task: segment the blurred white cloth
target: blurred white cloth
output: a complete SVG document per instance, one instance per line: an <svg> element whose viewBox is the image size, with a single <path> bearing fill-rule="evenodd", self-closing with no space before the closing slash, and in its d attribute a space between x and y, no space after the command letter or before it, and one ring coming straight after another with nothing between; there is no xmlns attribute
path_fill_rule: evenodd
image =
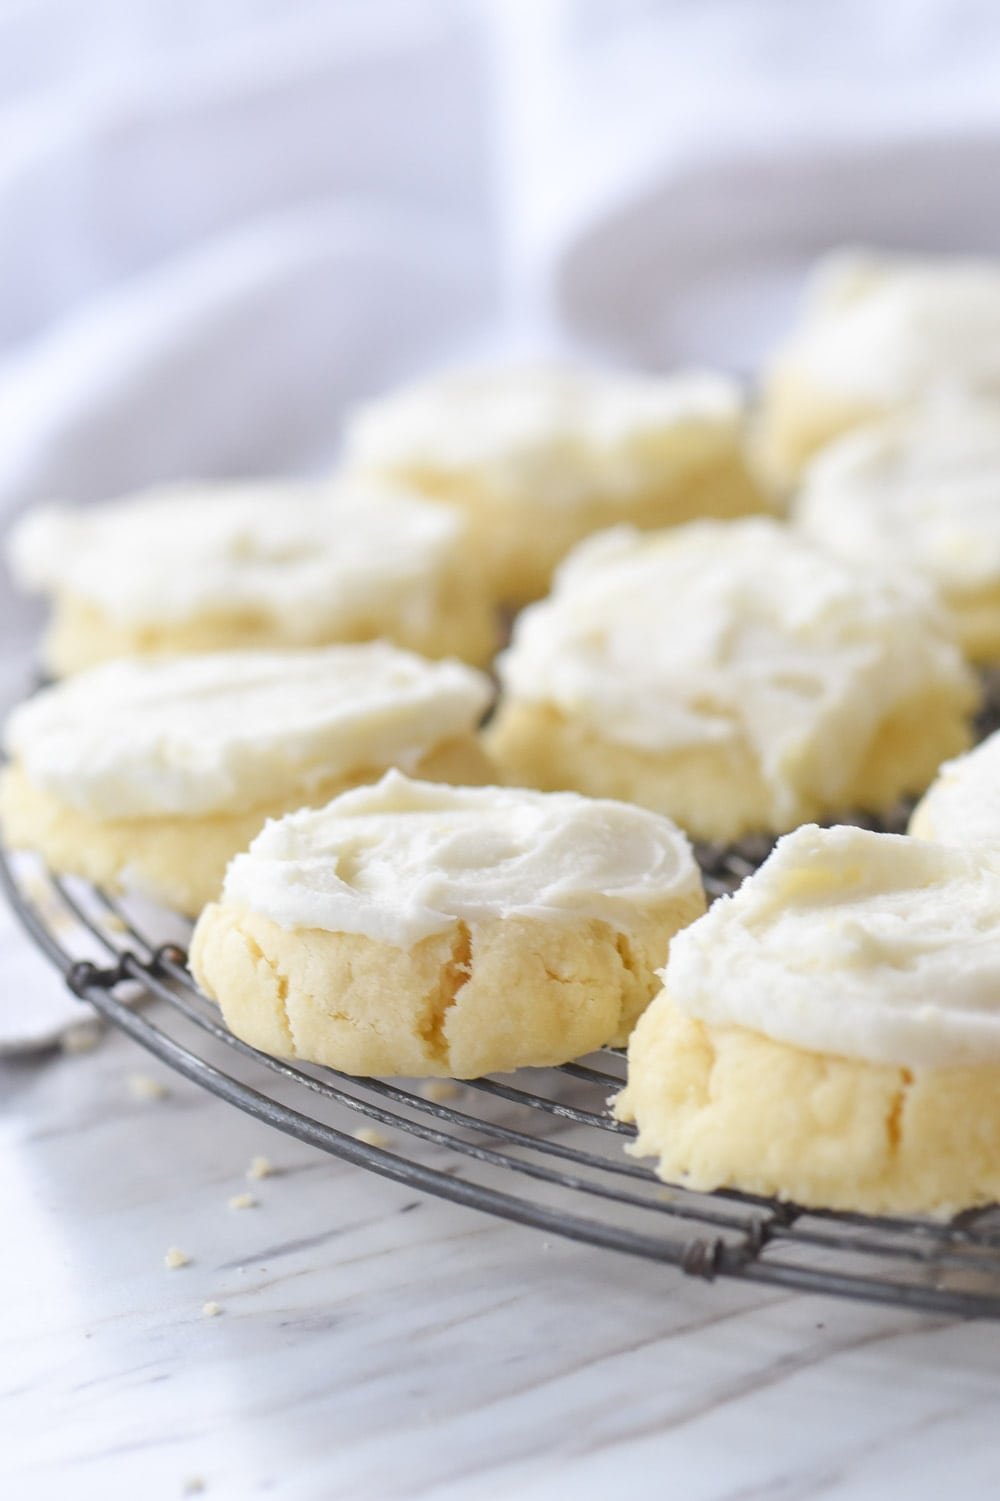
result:
<svg viewBox="0 0 1000 1501"><path fill-rule="evenodd" d="M55 494L89 499L177 473L243 473L323 463L333 451L344 406L430 362L499 346L536 351L575 345L652 365L699 357L745 366L801 264L824 245L844 239L1000 249L990 191L1000 157L1000 101L994 69L1000 14L989 0L667 0L296 0L0 0L0 510Z"/></svg>
<svg viewBox="0 0 1000 1501"><path fill-rule="evenodd" d="M358 399L437 362L490 354L574 350L657 367L694 359L748 369L786 305L804 264L827 245L849 240L933 248L1000 250L992 190L1000 168L999 8L990 0L568 0L137 0L0 0L0 521L42 497L92 500L171 476L263 473L329 464L344 411ZM0 701L27 677L30 608L0 592Z"/></svg>

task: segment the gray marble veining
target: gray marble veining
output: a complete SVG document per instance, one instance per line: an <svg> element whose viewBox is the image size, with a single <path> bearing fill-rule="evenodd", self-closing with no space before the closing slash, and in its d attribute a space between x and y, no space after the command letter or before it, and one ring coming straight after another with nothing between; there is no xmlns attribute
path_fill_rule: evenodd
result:
<svg viewBox="0 0 1000 1501"><path fill-rule="evenodd" d="M792 1501L808 1497L939 1497L958 1474L975 1495L996 1481L995 1418L1000 1382L997 1330L723 1283L709 1287L653 1266L551 1240L412 1194L277 1135L163 1070L124 1039L110 1035L90 1053L3 1064L0 1076L0 1201L4 1206L0 1387L5 1493L20 1498L176 1498L200 1483L210 1498L362 1501L605 1500L610 1494L683 1495L686 1501ZM129 1080L137 1072L165 1082L164 1099L136 1099ZM243 1175L254 1155L266 1154L280 1171L250 1183ZM191 1256L189 1266L168 1271L163 1256L174 1245ZM250 1190L258 1206L234 1211L228 1199Z"/></svg>

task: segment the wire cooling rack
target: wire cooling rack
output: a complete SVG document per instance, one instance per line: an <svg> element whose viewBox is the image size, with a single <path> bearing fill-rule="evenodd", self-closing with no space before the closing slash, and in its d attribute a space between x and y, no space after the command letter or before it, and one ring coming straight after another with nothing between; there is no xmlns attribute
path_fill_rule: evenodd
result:
<svg viewBox="0 0 1000 1501"><path fill-rule="evenodd" d="M701 1278L727 1277L955 1315L1000 1317L1000 1210L976 1211L949 1223L816 1212L732 1192L701 1194L660 1183L646 1164L628 1157L623 1149L635 1132L609 1116L606 1103L624 1082L624 1057L611 1049L559 1068L475 1080L444 1099L440 1088L345 1076L328 1069L288 1063L261 1054L232 1035L186 971L184 943L189 927L130 901L117 901L88 884L50 875L33 857L0 853L0 881L23 924L81 1000L181 1074L238 1107L293 1137L408 1186L546 1232L673 1266ZM762 841L727 850L710 848L699 851L711 895L731 889L765 857L770 844ZM365 1124L384 1136L381 1146L354 1134Z"/></svg>

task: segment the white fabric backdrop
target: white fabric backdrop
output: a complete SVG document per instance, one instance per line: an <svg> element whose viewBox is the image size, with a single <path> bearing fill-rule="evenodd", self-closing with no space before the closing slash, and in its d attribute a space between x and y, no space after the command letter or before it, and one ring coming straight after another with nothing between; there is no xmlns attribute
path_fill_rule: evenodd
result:
<svg viewBox="0 0 1000 1501"><path fill-rule="evenodd" d="M840 238L999 248L993 201L1000 156L1000 93L994 79L1000 8L984 0L426 0L0 0L0 508L56 493L88 499L173 473L238 473L320 463L332 452L344 404L449 352L573 343L652 364L701 356L745 365L804 258Z"/></svg>

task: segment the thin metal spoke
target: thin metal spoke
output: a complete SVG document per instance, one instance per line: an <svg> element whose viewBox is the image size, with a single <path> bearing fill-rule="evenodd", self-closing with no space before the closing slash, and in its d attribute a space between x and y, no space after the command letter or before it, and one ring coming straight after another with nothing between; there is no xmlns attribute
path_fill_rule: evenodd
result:
<svg viewBox="0 0 1000 1501"><path fill-rule="evenodd" d="M635 1127L617 1121L605 1115L585 1110L505 1084L490 1078L465 1081L469 1087L505 1100L511 1103L540 1110L563 1119L628 1137L635 1137Z"/></svg>

